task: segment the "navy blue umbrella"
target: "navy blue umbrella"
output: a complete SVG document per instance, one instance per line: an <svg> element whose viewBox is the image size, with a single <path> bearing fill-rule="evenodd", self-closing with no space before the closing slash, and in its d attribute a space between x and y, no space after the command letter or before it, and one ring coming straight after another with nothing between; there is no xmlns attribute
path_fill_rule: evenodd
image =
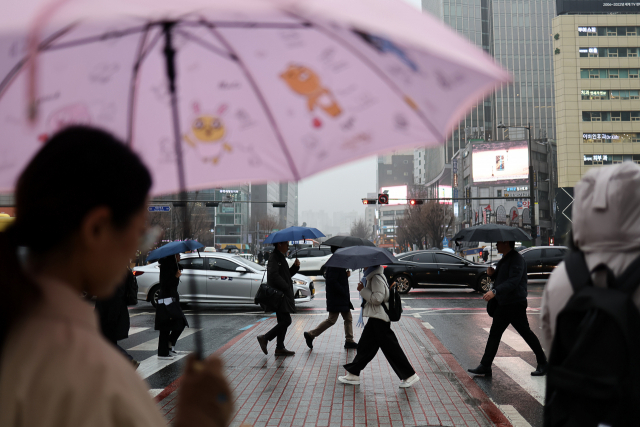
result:
<svg viewBox="0 0 640 427"><path fill-rule="evenodd" d="M292 226L271 234L264 240L263 244L272 244L282 242L295 241L308 239L312 239L325 236L324 234L315 228L307 227L300 227Z"/></svg>
<svg viewBox="0 0 640 427"><path fill-rule="evenodd" d="M325 267L335 267L355 270L372 266L392 264L398 261L388 250L383 248L367 246L353 246L350 247L338 249L326 263Z"/></svg>
<svg viewBox="0 0 640 427"><path fill-rule="evenodd" d="M204 247L204 245L196 241L190 240L185 241L171 242L161 247L150 252L147 258L148 262L154 261L165 257L193 250Z"/></svg>

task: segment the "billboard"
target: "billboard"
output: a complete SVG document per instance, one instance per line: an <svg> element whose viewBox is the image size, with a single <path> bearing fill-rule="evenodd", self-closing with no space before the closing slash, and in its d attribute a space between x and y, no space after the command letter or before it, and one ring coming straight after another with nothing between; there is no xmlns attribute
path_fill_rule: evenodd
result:
<svg viewBox="0 0 640 427"><path fill-rule="evenodd" d="M382 187L380 192L384 194L388 194L389 198L389 205L403 205L407 204L407 188L406 184L401 186ZM402 199L400 200L393 200L395 199Z"/></svg>
<svg viewBox="0 0 640 427"><path fill-rule="evenodd" d="M450 200L443 200L439 202L442 204L452 204L452 187L450 186L443 185L439 185L438 188L438 198L448 199Z"/></svg>
<svg viewBox="0 0 640 427"><path fill-rule="evenodd" d="M502 142L482 143L474 143L472 150L472 179L474 183L506 184L522 180L528 180L529 166L528 146L527 141L500 141Z"/></svg>
<svg viewBox="0 0 640 427"><path fill-rule="evenodd" d="M631 2L605 1L601 0L556 0L557 15L572 13L580 13L584 14L591 13L640 13L640 2L637 1Z"/></svg>

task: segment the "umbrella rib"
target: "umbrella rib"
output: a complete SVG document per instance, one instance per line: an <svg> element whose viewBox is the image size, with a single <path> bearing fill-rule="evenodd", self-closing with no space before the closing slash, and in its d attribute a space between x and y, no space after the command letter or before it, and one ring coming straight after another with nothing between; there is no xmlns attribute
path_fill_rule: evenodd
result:
<svg viewBox="0 0 640 427"><path fill-rule="evenodd" d="M181 21L180 26L191 26L196 27L202 25L203 23L210 28L231 28L254 29L296 29L309 27L312 25L308 22L298 23L271 23L249 22L222 22L209 21L205 19L200 19L202 20L192 22L190 21Z"/></svg>
<svg viewBox="0 0 640 427"><path fill-rule="evenodd" d="M209 27L209 29L212 33L236 59L237 62L245 75L258 99L259 102L263 108L268 120L271 125L275 135L285 156L296 181L299 181L301 177L293 160L293 158L285 142L281 132L276 122L275 118L270 110L264 97L248 68L240 58L226 39L213 27Z"/></svg>
<svg viewBox="0 0 640 427"><path fill-rule="evenodd" d="M238 59L234 55L224 51L213 45L209 43L205 40L190 33L182 30L176 30L177 33L211 51L219 55L224 58L232 61L236 61Z"/></svg>
<svg viewBox="0 0 640 427"><path fill-rule="evenodd" d="M375 63L365 56L360 53L358 49L353 46L347 41L327 30L322 25L315 23L312 25L328 37L332 39L349 51L356 57L358 58L367 66L396 93L400 97L408 104L415 113L439 140L444 141L446 140L446 136L442 135L435 125L429 120L417 106L413 107L408 101L408 97ZM288 14L299 19L303 19L303 17L298 16L294 13L290 12L285 12Z"/></svg>
<svg viewBox="0 0 640 427"><path fill-rule="evenodd" d="M135 27L124 30L116 31L95 36L92 36L66 42L55 45L50 45L42 49L44 51L57 50L71 47L75 47L87 44L105 41L110 39L123 37L145 31L152 24L148 24L141 27Z"/></svg>

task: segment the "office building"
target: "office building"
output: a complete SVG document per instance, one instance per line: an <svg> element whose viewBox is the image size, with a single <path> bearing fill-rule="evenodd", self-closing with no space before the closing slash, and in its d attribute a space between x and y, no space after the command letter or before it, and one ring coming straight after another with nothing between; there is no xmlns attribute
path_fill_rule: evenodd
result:
<svg viewBox="0 0 640 427"><path fill-rule="evenodd" d="M571 205L573 201L573 187L589 169L603 165L632 161L640 163L640 3L609 3L598 1L557 1L558 16L553 20L553 31L556 104L557 104L558 190L556 199L557 237L566 236L571 226Z"/></svg>

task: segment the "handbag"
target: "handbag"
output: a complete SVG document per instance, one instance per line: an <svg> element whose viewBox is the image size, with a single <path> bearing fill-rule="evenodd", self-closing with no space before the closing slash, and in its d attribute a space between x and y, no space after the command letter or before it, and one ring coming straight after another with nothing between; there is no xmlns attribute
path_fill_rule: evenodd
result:
<svg viewBox="0 0 640 427"><path fill-rule="evenodd" d="M279 307L281 302L284 297L284 293L267 285L267 283L261 283L261 284L254 298L254 303L263 307L264 307L265 311L275 311Z"/></svg>
<svg viewBox="0 0 640 427"><path fill-rule="evenodd" d="M493 317L498 306L499 305L496 298L495 297L491 299L490 299L487 304L487 312L490 317Z"/></svg>

